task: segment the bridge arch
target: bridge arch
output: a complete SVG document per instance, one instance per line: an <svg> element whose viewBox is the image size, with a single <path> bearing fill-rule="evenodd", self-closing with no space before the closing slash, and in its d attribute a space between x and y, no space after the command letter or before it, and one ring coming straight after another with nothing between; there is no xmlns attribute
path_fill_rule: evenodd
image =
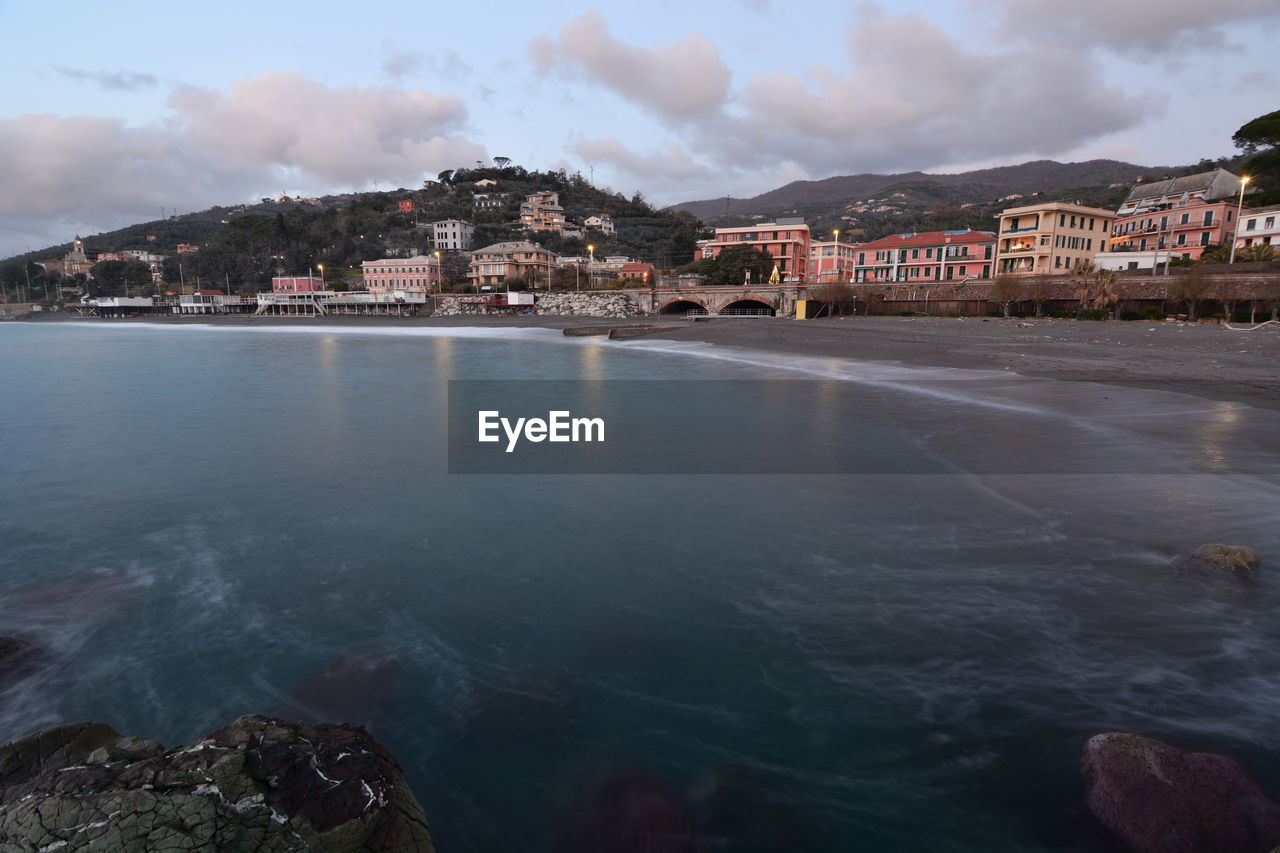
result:
<svg viewBox="0 0 1280 853"><path fill-rule="evenodd" d="M760 299L746 298L729 302L720 309L720 314L759 315L776 316L776 310L774 306Z"/></svg>
<svg viewBox="0 0 1280 853"><path fill-rule="evenodd" d="M696 300L685 298L678 298L662 306L659 310L659 314L686 314L692 311L704 312L707 311L706 305Z"/></svg>

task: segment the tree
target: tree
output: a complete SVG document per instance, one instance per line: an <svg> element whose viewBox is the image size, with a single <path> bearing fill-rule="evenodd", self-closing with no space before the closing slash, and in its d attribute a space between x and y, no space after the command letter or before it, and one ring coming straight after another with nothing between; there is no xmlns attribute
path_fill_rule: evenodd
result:
<svg viewBox="0 0 1280 853"><path fill-rule="evenodd" d="M820 317L825 310L827 316L834 316L837 311L843 317L846 308L854 304L855 298L854 290L848 283L836 281L814 285L808 288L808 292L811 298L822 303L817 313L813 314L813 318Z"/></svg>
<svg viewBox="0 0 1280 853"><path fill-rule="evenodd" d="M470 270L470 257L466 252L450 251L441 253L440 265L443 281L452 289L465 289L469 283L468 274Z"/></svg>
<svg viewBox="0 0 1280 853"><path fill-rule="evenodd" d="M510 158L503 156L495 156L493 160L496 166L500 169L505 169L510 164L511 160Z"/></svg>
<svg viewBox="0 0 1280 853"><path fill-rule="evenodd" d="M140 293L142 288L150 286L152 282L151 271L147 264L137 261L102 261L93 265L89 270L93 280L92 295L124 295L128 293Z"/></svg>
<svg viewBox="0 0 1280 853"><path fill-rule="evenodd" d="M774 260L769 253L747 244L740 244L726 249L713 259L706 259L699 264L698 272L707 275L707 285L737 285L750 284L757 285L766 283L774 265Z"/></svg>
<svg viewBox="0 0 1280 853"><path fill-rule="evenodd" d="M1273 261L1277 259L1277 251L1273 245L1259 244L1246 247L1237 251L1236 260L1240 262L1252 263Z"/></svg>
<svg viewBox="0 0 1280 853"><path fill-rule="evenodd" d="M1094 283L1091 308L1100 309L1112 308L1114 318L1118 320L1119 316L1120 301L1118 291L1118 275L1115 271L1107 269L1097 269L1094 275Z"/></svg>
<svg viewBox="0 0 1280 853"><path fill-rule="evenodd" d="M1169 294L1172 299L1186 303L1189 309L1188 314L1189 319L1195 321L1197 314L1197 307L1199 303L1209 296L1211 285L1208 276L1200 266L1189 268L1185 274L1175 277L1170 285Z"/></svg>
<svg viewBox="0 0 1280 853"><path fill-rule="evenodd" d="M1230 246L1223 244L1216 244L1206 247L1199 257L1199 263L1205 263L1216 264L1220 263L1224 264L1229 262L1230 258Z"/></svg>
<svg viewBox="0 0 1280 853"><path fill-rule="evenodd" d="M992 294L996 301L1001 303L1004 318L1010 317L1011 305L1026 298L1026 290L1019 277L1002 273L995 278Z"/></svg>
<svg viewBox="0 0 1280 853"><path fill-rule="evenodd" d="M1091 300L1094 283L1093 279L1097 269L1092 262L1088 261L1072 270L1071 274L1075 282L1075 287L1079 301L1079 309L1085 309Z"/></svg>
<svg viewBox="0 0 1280 853"><path fill-rule="evenodd" d="M1280 146L1280 109L1253 119L1239 128L1232 138L1234 144L1248 154L1255 154L1259 149L1272 148Z"/></svg>
<svg viewBox="0 0 1280 853"><path fill-rule="evenodd" d="M1026 285L1026 298L1033 302L1034 310L1034 316L1038 318L1042 316L1044 303L1051 297L1051 290L1047 277L1040 275L1027 276Z"/></svg>

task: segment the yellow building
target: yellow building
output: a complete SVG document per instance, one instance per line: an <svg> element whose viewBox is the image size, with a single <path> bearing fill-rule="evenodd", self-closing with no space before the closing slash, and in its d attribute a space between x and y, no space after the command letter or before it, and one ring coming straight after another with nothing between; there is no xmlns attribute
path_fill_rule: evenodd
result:
<svg viewBox="0 0 1280 853"><path fill-rule="evenodd" d="M1048 202L1007 209L1000 214L995 266L997 274L1044 274L1065 273L1092 261L1096 253L1106 251L1113 215L1112 211L1064 202Z"/></svg>

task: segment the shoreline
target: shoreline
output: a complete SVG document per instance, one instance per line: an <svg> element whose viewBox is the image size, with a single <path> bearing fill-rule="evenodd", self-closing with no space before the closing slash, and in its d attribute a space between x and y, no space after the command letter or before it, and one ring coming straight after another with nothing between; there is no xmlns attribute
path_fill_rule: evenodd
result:
<svg viewBox="0 0 1280 853"><path fill-rule="evenodd" d="M1085 321L1025 318L847 317L804 321L780 318L724 318L688 323L687 327L647 335L640 339L696 342L792 355L899 364L916 367L945 367L1013 372L1031 377L1104 383L1175 392L1280 411L1280 330L1273 326L1253 331L1234 331L1223 325L1128 321ZM358 317L257 317L249 315L154 316L113 320L50 315L14 321L110 324L319 327L545 328L555 330L585 326L639 324L670 325L674 317L645 317L620 320L581 316Z"/></svg>

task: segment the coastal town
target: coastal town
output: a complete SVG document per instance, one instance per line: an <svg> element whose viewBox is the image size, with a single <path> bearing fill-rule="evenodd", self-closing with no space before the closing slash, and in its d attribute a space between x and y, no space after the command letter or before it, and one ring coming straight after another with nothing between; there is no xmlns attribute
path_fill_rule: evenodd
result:
<svg viewBox="0 0 1280 853"><path fill-rule="evenodd" d="M683 264L664 268L628 255L597 254L595 242L587 242L585 255L561 254L543 245L545 238L607 241L618 228L610 214L597 211L579 223L568 220L557 191L538 191L522 197L516 226L524 238L475 247L476 225L460 218L432 221L420 229L424 245L362 263L357 276L316 263L303 274L276 274L255 293L184 278L181 260L201 252L200 244L179 243L171 256L140 248L96 252L78 234L66 254L34 264L63 283L57 294L33 292L19 305L6 305L5 314L61 309L88 316L155 314L381 315L527 313L615 316L821 316L877 313L982 314L1096 312L1135 319L1174 314L1223 317L1273 315L1280 303L1280 274L1272 267L1280 244L1280 205L1249 206L1249 177L1217 168L1199 173L1136 183L1116 210L1073 202L1009 199L992 230L962 229L898 233L862 242L842 238L838 228L819 234L801 216L707 229ZM121 293L92 297L69 283L89 279L109 261L149 272L150 280L123 281ZM737 256L741 280L711 284L699 268ZM476 210L500 201L500 181L485 177L473 183ZM447 281L445 255L465 259L465 280ZM178 288L164 280L167 260L178 259ZM401 213L415 212L413 198L398 201ZM547 299L567 290L573 298Z"/></svg>

